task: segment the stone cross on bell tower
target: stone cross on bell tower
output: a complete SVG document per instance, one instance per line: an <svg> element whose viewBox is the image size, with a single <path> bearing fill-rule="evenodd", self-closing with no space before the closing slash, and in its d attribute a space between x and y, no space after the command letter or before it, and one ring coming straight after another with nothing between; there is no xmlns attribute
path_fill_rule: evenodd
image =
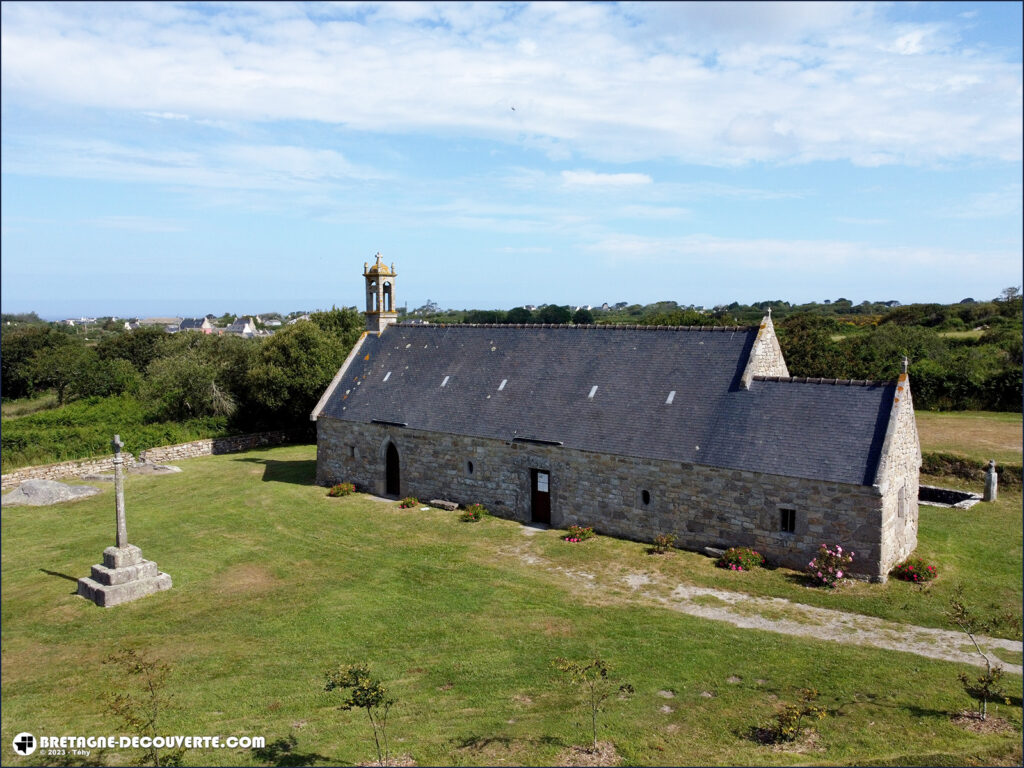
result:
<svg viewBox="0 0 1024 768"><path fill-rule="evenodd" d="M375 264L364 263L364 276L366 283L366 330L380 333L386 326L397 322L398 315L395 303L395 285L397 274L393 262L389 268L384 262L382 256L378 251Z"/></svg>
<svg viewBox="0 0 1024 768"><path fill-rule="evenodd" d="M111 444L114 452L113 463L115 479L115 511L116 531L115 546L107 547L103 553L103 564L92 565L90 576L78 579L78 594L103 607L107 607L134 600L157 591L170 589L172 584L170 575L159 571L155 562L143 559L141 549L128 543L124 499L123 458L120 450L125 446L116 434Z"/></svg>

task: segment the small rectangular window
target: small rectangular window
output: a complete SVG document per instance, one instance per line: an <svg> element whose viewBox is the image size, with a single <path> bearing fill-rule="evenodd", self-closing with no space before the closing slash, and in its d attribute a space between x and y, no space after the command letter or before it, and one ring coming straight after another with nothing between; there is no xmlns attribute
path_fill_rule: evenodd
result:
<svg viewBox="0 0 1024 768"><path fill-rule="evenodd" d="M791 508L780 508L780 532L793 533L795 532L795 509Z"/></svg>

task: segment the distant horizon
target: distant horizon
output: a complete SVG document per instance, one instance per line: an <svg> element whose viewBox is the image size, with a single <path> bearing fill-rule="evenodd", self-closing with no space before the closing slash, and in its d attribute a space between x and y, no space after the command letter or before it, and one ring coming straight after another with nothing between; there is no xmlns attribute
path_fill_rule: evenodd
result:
<svg viewBox="0 0 1024 768"><path fill-rule="evenodd" d="M191 312L183 312L159 307L190 305L196 300L164 300L167 304L157 304L157 309L149 309L145 312L111 311L109 307L115 300L104 304L108 309L101 311L88 311L48 312L32 307L13 309L4 306L2 310L5 314L23 314L34 312L42 319L51 322L88 317L97 318L115 316L121 319L159 317L197 318L212 314L218 317L226 313L238 316L251 316L277 313L283 316L296 312L328 311L333 307L355 307L357 312L363 312L363 306L355 302L341 302L315 304L312 300L308 303L283 309L267 307L271 302L252 302L264 305L264 309L257 311L246 309L236 311L230 308L198 310ZM1007 286L1002 286L991 296L963 296L952 301L905 300L894 297L858 299L841 293L833 298L813 299L798 301L784 297L762 298L746 301L738 299L710 304L702 304L698 302L683 302L676 299L665 298L642 302L619 298L614 300L567 302L544 302L564 306L584 306L601 307L606 301L611 307L624 300L629 305L638 304L642 306L665 301L675 301L682 306L692 306L712 309L716 306L726 306L734 301L748 306L768 301L788 302L792 305L832 302L842 299L849 299L855 307L863 302L874 303L897 301L902 305L934 303L948 305L957 304L969 298L979 302L991 301L997 298ZM435 302L445 311L493 310L506 311L519 306L533 305L542 306L538 301L500 307L476 305L448 306L441 302ZM424 305L428 299L415 303L403 303L399 295L398 308L406 308L410 312Z"/></svg>

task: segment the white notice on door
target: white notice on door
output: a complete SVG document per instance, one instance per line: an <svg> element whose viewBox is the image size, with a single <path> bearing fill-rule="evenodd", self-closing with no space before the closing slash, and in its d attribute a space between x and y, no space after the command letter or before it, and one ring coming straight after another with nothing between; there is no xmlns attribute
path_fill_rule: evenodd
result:
<svg viewBox="0 0 1024 768"><path fill-rule="evenodd" d="M548 491L548 485L549 477L548 473L539 472L537 475L537 491L547 493Z"/></svg>

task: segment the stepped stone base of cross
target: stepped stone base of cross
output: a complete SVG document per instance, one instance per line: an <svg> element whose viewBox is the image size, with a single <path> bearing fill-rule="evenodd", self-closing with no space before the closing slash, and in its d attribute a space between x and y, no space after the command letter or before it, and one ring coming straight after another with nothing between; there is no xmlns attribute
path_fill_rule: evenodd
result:
<svg viewBox="0 0 1024 768"><path fill-rule="evenodd" d="M159 571L155 562L143 559L141 548L129 544L123 547L110 546L103 552L103 564L92 565L91 576L78 579L78 594L92 601L98 606L107 607L135 600L158 591L170 589L172 585L171 576Z"/></svg>

